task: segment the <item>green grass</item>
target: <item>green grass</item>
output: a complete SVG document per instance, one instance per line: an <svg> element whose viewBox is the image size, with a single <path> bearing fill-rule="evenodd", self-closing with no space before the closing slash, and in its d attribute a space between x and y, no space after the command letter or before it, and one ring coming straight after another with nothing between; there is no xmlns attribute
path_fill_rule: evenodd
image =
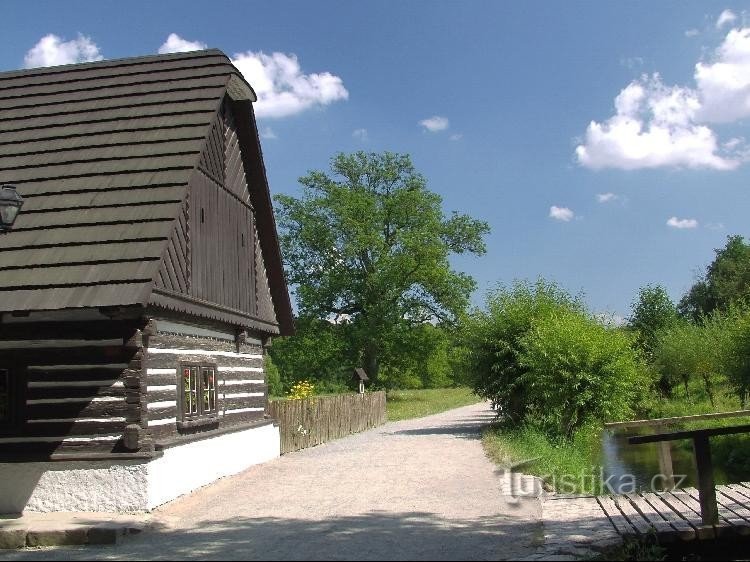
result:
<svg viewBox="0 0 750 562"><path fill-rule="evenodd" d="M601 441L601 427L594 426L580 430L571 441L554 441L532 426L510 428L497 425L486 430L483 435L483 444L488 455L495 463L504 468L509 468L530 459L536 459L515 468L519 472L542 477L551 486L561 492L590 493L599 492ZM638 417L651 418L672 417L740 410L737 398L726 391L726 385L717 385L713 406L699 380L690 384L687 395L683 388L676 389L671 399L652 398ZM711 442L715 465L723 469L731 481L744 481L750 479L750 435L738 435L713 438ZM748 423L748 418L730 418L728 419L696 422L674 426L673 430L736 425ZM688 440L676 442L672 445L691 451L692 443Z"/></svg>
<svg viewBox="0 0 750 562"><path fill-rule="evenodd" d="M601 473L598 465L601 443L599 430L594 427L581 429L571 441L553 441L540 431L532 426L526 426L511 428L496 425L485 430L482 441L487 455L498 465L507 469L514 467L516 472L542 477L550 488L562 493L591 493L598 492Z"/></svg>
<svg viewBox="0 0 750 562"><path fill-rule="evenodd" d="M478 403L483 400L467 388L446 388L443 389L400 390L388 392L386 404L388 421L394 421L422 417L467 405Z"/></svg>

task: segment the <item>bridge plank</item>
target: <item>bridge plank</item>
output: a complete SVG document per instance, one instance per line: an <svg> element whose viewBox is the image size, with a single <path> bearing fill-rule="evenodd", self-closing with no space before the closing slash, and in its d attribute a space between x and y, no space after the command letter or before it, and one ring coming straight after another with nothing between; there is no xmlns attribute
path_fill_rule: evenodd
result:
<svg viewBox="0 0 750 562"><path fill-rule="evenodd" d="M646 535L652 532L652 527L635 508L631 502L629 497L624 495L614 496L614 501L620 509L625 517L629 520L632 526L637 530L638 534Z"/></svg>
<svg viewBox="0 0 750 562"><path fill-rule="evenodd" d="M683 490L675 490L661 496L662 500L689 523L694 528L699 539L708 539L715 538L716 534L713 525L703 525L700 513L700 503Z"/></svg>
<svg viewBox="0 0 750 562"><path fill-rule="evenodd" d="M674 527L678 535L682 540L687 541L698 538L698 533L692 520L685 516L687 515L681 511L680 502L669 495L673 492L662 494L656 494L650 492L643 494L643 498L652 505L655 510ZM700 517L696 516L697 523L700 527ZM676 505L677 509L673 508L672 504Z"/></svg>
<svg viewBox="0 0 750 562"><path fill-rule="evenodd" d="M602 496L597 497L597 501L602 509L613 525L618 533L623 536L634 535L635 531L622 514L616 505L611 496Z"/></svg>
<svg viewBox="0 0 750 562"><path fill-rule="evenodd" d="M642 515L647 522L654 530L657 534L668 534L674 532L676 529L649 503L645 499L645 498L637 494L626 494L634 506Z"/></svg>

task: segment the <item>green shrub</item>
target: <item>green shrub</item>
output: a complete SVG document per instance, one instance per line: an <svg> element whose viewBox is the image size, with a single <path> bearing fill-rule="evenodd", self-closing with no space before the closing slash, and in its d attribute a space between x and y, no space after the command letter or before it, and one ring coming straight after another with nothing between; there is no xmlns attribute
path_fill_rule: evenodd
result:
<svg viewBox="0 0 750 562"><path fill-rule="evenodd" d="M678 322L660 333L654 355L655 364L662 375L662 379L670 379L675 384L681 382L686 394L690 391L690 381L694 379L701 381L712 405L716 407L716 389L726 383L727 375L732 376L740 398L746 390L743 373L747 372L747 362L750 345L745 349L744 339L743 316L739 313L724 314L717 311L704 318L700 325L685 321ZM750 316L748 316L747 328L750 328Z"/></svg>
<svg viewBox="0 0 750 562"><path fill-rule="evenodd" d="M527 395L524 376L526 369L520 362L521 340L539 319L545 318L559 311L583 311L580 300L569 295L555 284L541 279L535 283L517 282L510 288L501 286L487 297L486 310L476 310L463 319L460 331L463 347L463 369L466 380L478 395L492 401L494 407L507 418L516 422L522 421L526 413Z"/></svg>
<svg viewBox="0 0 750 562"><path fill-rule="evenodd" d="M717 364L716 371L720 371L726 378L732 390L739 400L741 408L746 408L750 391L750 309L746 306L732 305L726 313L714 312L704 320L705 330L711 334L710 342L713 346L712 354Z"/></svg>
<svg viewBox="0 0 750 562"><path fill-rule="evenodd" d="M266 354L264 358L264 370L266 377L266 382L268 385L270 396L280 396L284 395L284 389L279 371L277 367L274 363L270 355Z"/></svg>
<svg viewBox="0 0 750 562"><path fill-rule="evenodd" d="M606 326L586 312L579 298L573 297L553 283L540 280L533 284L518 281L510 289L502 287L489 296L486 311L475 311L464 320L461 330L465 352L465 369L476 393L491 400L505 420L514 424L531 423L543 428L551 436L570 437L576 429L588 422L623 418L629 415L650 383L646 368L632 344L632 336L623 330Z"/></svg>
<svg viewBox="0 0 750 562"><path fill-rule="evenodd" d="M633 350L631 338L623 332L606 327L593 318L581 312L561 310L552 315L537 319L532 328L520 340L519 364L526 370L520 381L525 390L528 413L548 434L571 437L578 428L591 421L612 421L626 419L633 413L633 407L639 394L649 387L645 367Z"/></svg>

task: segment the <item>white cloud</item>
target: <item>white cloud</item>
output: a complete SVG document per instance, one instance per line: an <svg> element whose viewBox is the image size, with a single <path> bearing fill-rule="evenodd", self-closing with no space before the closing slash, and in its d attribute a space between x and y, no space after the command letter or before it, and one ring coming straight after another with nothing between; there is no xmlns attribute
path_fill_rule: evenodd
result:
<svg viewBox="0 0 750 562"><path fill-rule="evenodd" d="M363 142L367 141L368 139L368 133L367 129L363 128L358 128L360 129L356 129L352 132L352 136L357 139Z"/></svg>
<svg viewBox="0 0 750 562"><path fill-rule="evenodd" d="M98 47L90 38L79 34L77 38L69 41L65 41L57 35L49 34L40 39L38 43L26 53L23 64L27 68L44 67L95 61L103 59Z"/></svg>
<svg viewBox="0 0 750 562"><path fill-rule="evenodd" d="M564 207L551 206L549 212L549 217L554 219L566 222L571 221L575 217L575 213L571 209Z"/></svg>
<svg viewBox="0 0 750 562"><path fill-rule="evenodd" d="M693 229L698 227L698 221L694 219L678 219L677 217L673 216L666 222L667 226L678 229Z"/></svg>
<svg viewBox="0 0 750 562"><path fill-rule="evenodd" d="M716 222L718 223L706 223L705 227L712 230L723 230L725 229L725 225L720 222Z"/></svg>
<svg viewBox="0 0 750 562"><path fill-rule="evenodd" d="M677 86L666 87L657 73L650 77L645 76L624 88L615 100L616 114L603 123L592 121L588 126L584 141L575 149L579 163L592 169L617 168L626 170L663 167L709 168L720 170L734 169L740 162L721 153L716 135L709 127L693 122L701 106L695 91Z"/></svg>
<svg viewBox="0 0 750 562"><path fill-rule="evenodd" d="M463 138L463 134L459 133L455 133L457 134L453 134L448 138L452 141L458 141L462 139Z"/></svg>
<svg viewBox="0 0 750 562"><path fill-rule="evenodd" d="M270 127L266 126L260 132L260 137L263 139L267 139L271 140L278 139L278 137L274 130Z"/></svg>
<svg viewBox="0 0 750 562"><path fill-rule="evenodd" d="M750 151L744 139L734 138L722 143L710 125L714 123L731 123L750 117L750 27L730 30L709 60L695 64L694 87L664 85L659 74L645 75L623 88L615 100L615 114L604 122L590 121L583 142L576 147L577 160L581 165L594 169L606 168L633 169L667 167L731 170L750 159Z"/></svg>
<svg viewBox="0 0 750 562"><path fill-rule="evenodd" d="M608 193L597 194L596 197L598 202L601 203L607 203L615 200L619 198L618 197L615 193L608 192Z"/></svg>
<svg viewBox="0 0 750 562"><path fill-rule="evenodd" d="M701 102L697 118L707 122L730 122L750 116L750 28L731 29L715 53L713 62L707 63L700 62L696 64L694 74L699 98Z"/></svg>
<svg viewBox="0 0 750 562"><path fill-rule="evenodd" d="M256 114L260 117L275 118L287 117L317 106L325 106L337 101L348 99L349 95L341 78L328 72L307 74L303 73L296 55L276 52L269 55L262 52L249 52L235 54L232 61L257 93L258 100L254 105Z"/></svg>
<svg viewBox="0 0 750 562"><path fill-rule="evenodd" d="M158 50L159 54L187 52L206 49L208 47L205 43L198 41L190 41L185 39L174 33L170 33L168 37Z"/></svg>
<svg viewBox="0 0 750 562"><path fill-rule="evenodd" d="M432 116L432 117L422 120L419 123L424 129L430 132L437 132L445 130L449 128L449 121L446 117L440 116Z"/></svg>
<svg viewBox="0 0 750 562"><path fill-rule="evenodd" d="M727 24L731 24L737 20L737 16L733 11L729 9L724 9L721 13L717 19L715 26L716 26L716 29L720 29Z"/></svg>
<svg viewBox="0 0 750 562"><path fill-rule="evenodd" d="M686 37L690 38L698 36L700 33L699 29L693 28L685 31L684 34Z"/></svg>

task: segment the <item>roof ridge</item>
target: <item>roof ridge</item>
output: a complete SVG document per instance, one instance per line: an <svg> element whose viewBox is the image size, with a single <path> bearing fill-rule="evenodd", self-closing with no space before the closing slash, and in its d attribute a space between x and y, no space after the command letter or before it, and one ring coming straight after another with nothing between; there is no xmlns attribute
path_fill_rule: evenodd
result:
<svg viewBox="0 0 750 562"><path fill-rule="evenodd" d="M52 66L13 70L0 72L0 80L21 77L39 76L87 70L105 67L130 66L175 60L184 60L197 59L215 56L224 57L230 65L232 60L220 49L213 48L209 49L177 53L155 54L120 58Z"/></svg>

